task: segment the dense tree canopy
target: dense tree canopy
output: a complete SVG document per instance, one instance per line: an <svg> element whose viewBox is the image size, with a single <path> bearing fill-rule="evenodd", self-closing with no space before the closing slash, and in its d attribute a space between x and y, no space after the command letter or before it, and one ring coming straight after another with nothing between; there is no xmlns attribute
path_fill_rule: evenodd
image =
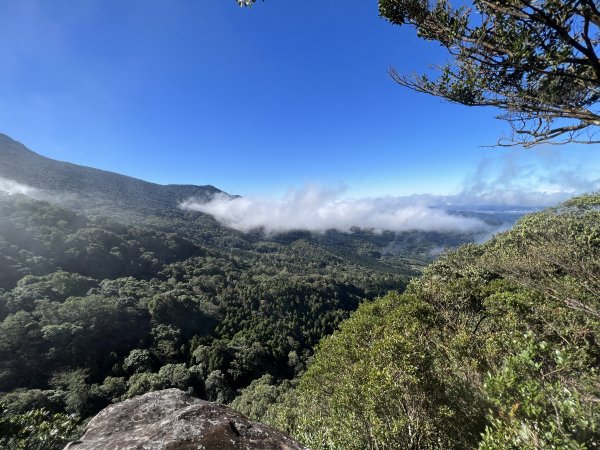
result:
<svg viewBox="0 0 600 450"><path fill-rule="evenodd" d="M178 234L116 223L102 218L89 218L56 206L22 197L0 195L0 448L59 450L76 431L74 425L109 403L157 389L176 387L208 399L227 403L235 398L240 390L259 378L278 382L295 376L304 369L317 342L336 328L364 300L404 286L406 277L392 266L359 254L372 251L373 245L367 240L340 240L336 234L320 237L322 244L311 242L311 236L298 232L263 241L258 235L243 242L244 250L229 245L232 234L212 237L220 244L208 249L193 231L180 230ZM347 260L326 249L337 245ZM388 238L373 235L374 242Z"/></svg>
<svg viewBox="0 0 600 450"><path fill-rule="evenodd" d="M323 339L311 365L295 387L279 393L278 402L268 404L275 390L265 378L249 386L234 404L243 411L284 428L315 450L354 449L530 449L538 448L583 449L600 447L600 385L599 381L600 333L600 195L590 195L567 202L559 207L525 217L511 230L482 245L466 245L434 262L421 277L412 281L404 294L391 294L362 306L334 335Z"/></svg>

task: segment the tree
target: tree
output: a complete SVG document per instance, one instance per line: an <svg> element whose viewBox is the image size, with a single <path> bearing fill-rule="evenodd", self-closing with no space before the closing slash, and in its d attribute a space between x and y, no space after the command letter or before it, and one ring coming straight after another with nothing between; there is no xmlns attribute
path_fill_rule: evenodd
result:
<svg viewBox="0 0 600 450"><path fill-rule="evenodd" d="M449 0L379 0L380 15L394 24L415 26L420 37L439 42L453 56L453 61L438 68L439 76L433 79L428 75L403 75L391 68L391 77L401 85L417 91L445 98L450 101L470 106L494 106L504 110L499 117L509 122L513 131L512 136L499 139L499 145L521 145L528 147L542 143L564 143L568 142L599 143L594 138L600 124L600 61L597 54L600 49L600 13L597 0L474 0L471 7L451 7Z"/></svg>
<svg viewBox="0 0 600 450"><path fill-rule="evenodd" d="M600 123L600 110L598 106L600 98L600 7L597 0L473 0L470 6L460 1L461 7L453 7L448 0L379 0L379 15L394 24L414 26L421 38L438 42L447 49L453 59L450 63L435 67L438 77L427 74L402 75L394 68L390 69L390 76L402 86L468 106L493 106L502 110L498 118L508 121L512 129L511 136L499 138L498 145L505 146L521 145L529 147L542 143L562 144L572 142L591 144L600 142L595 139ZM249 6L256 0L237 0L241 6Z"/></svg>

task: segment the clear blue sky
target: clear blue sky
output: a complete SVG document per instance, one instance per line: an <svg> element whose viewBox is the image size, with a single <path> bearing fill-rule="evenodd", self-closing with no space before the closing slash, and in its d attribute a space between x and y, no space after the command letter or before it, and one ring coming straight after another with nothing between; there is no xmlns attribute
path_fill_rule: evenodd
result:
<svg viewBox="0 0 600 450"><path fill-rule="evenodd" d="M308 182L334 186L346 185L352 195L392 195L414 193L452 193L485 159L504 158L507 150L479 147L494 143L506 125L493 119L493 110L466 108L402 89L386 73L390 65L405 73L425 69L429 63L442 62L447 58L438 46L417 39L412 29L393 26L378 17L376 0L270 0L242 10L231 0L7 0L0 3L0 130L48 157L127 174L159 183L211 184L235 194L277 193ZM571 147L566 157L570 171L589 160L591 149Z"/></svg>

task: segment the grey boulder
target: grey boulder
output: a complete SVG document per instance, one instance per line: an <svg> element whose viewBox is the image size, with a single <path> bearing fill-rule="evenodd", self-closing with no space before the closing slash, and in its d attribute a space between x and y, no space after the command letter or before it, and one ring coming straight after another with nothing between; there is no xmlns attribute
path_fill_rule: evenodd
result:
<svg viewBox="0 0 600 450"><path fill-rule="evenodd" d="M102 449L119 450L238 450L307 450L306 448L283 433L273 428L254 422L237 412L223 405L202 400L193 397L177 389L167 389L146 394L107 407L91 420L85 433L80 440L68 444L64 450L98 450Z"/></svg>

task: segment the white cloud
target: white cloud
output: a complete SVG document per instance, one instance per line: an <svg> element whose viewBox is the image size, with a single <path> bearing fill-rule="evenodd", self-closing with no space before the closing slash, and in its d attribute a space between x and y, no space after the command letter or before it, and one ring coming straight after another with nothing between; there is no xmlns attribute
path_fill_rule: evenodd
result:
<svg viewBox="0 0 600 450"><path fill-rule="evenodd" d="M495 154L481 161L476 170L465 180L461 193L449 199L459 204L481 204L546 207L554 205L578 194L600 190L599 165L591 162L585 165L573 161L568 150L560 151L546 147L535 150L516 149Z"/></svg>
<svg viewBox="0 0 600 450"><path fill-rule="evenodd" d="M14 181L0 177L0 191L10 195L19 194L28 196L34 198L40 198L42 192L37 189Z"/></svg>
<svg viewBox="0 0 600 450"><path fill-rule="evenodd" d="M182 208L203 212L212 215L225 225L245 232L260 228L269 234L299 229L321 232L331 229L350 231L352 227L379 230L402 231L411 230L434 231L477 231L484 237L506 227L494 228L488 227L480 220L459 215L448 211L510 211L512 207L533 208L552 206L575 195L600 190L600 180L593 164L584 167L569 160L569 153L561 153L547 149L525 152L520 149L498 153L494 153L484 159L470 176L466 178L459 193L452 195L431 195L425 194L394 197L344 198L342 189L325 189L312 186L290 191L281 198L237 197L219 196L207 203L200 203L191 199L181 204Z"/></svg>
<svg viewBox="0 0 600 450"><path fill-rule="evenodd" d="M190 199L182 204L182 208L210 214L225 225L245 232L257 229L261 229L268 233L275 233L301 229L318 232L334 229L341 231L350 231L353 226L365 229L400 231L414 230L433 231L473 231L485 229L486 225L480 220L450 214L442 208L430 206L421 200L411 197L384 197L378 198L344 199L340 190L323 189L315 186L308 186L298 190L291 190L281 199L242 197L233 198L226 195L221 195L204 204Z"/></svg>
<svg viewBox="0 0 600 450"><path fill-rule="evenodd" d="M26 196L39 201L44 201L59 205L69 206L69 202L77 198L76 194L66 192L60 193L40 189L5 178L0 177L0 194L5 193L3 194L13 195L17 194Z"/></svg>

